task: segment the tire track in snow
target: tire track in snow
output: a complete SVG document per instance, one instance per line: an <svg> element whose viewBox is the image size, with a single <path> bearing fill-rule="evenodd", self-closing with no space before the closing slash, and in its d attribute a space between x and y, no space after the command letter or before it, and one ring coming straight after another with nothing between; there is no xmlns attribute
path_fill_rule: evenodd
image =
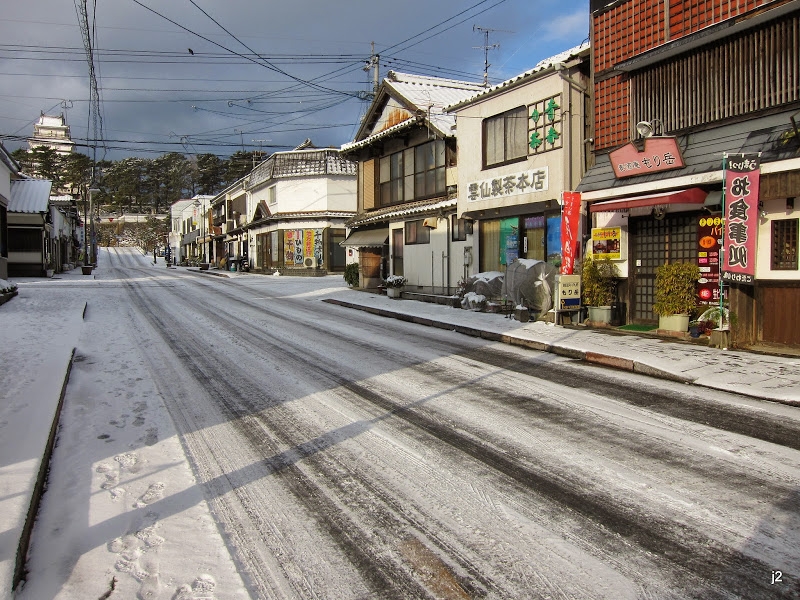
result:
<svg viewBox="0 0 800 600"><path fill-rule="evenodd" d="M368 399L371 403L387 410L392 411L394 416L400 416L419 427L434 434L437 439L446 440L461 451L466 451L483 462L491 464L499 470L511 476L516 480L522 482L530 482L531 474L520 470L512 464L508 464L506 457L498 456L496 451L487 452L485 448L477 448L471 447L470 440L464 440L462 436L455 435L450 432L442 431L438 428L436 423L425 422L424 418L413 414L383 397L370 397L372 392L350 387L351 391L356 392L360 397ZM624 535L627 533L636 534L636 529L642 529L638 536L647 535L650 528L641 523L623 523L617 523L615 528ZM564 497L564 490L560 490L551 482L548 489L548 482L539 481L534 478L536 485L527 485L540 491L545 488L551 497ZM611 510L601 510L602 507L595 507L589 511L589 517L596 516L616 517ZM577 502L567 502L567 506L585 505L587 499L579 497ZM680 545L673 541L672 555L681 550ZM351 382L341 379L338 384L346 386ZM298 348L300 356L308 350L305 348ZM333 374L322 369L322 374L331 377ZM701 540L691 540L692 536L686 536L697 545ZM243 336L246 330L240 330L236 333ZM314 364L307 364L306 368L313 368ZM600 519L600 522L607 522L609 519ZM581 512L588 512L585 507ZM734 556L729 558L738 558Z"/></svg>

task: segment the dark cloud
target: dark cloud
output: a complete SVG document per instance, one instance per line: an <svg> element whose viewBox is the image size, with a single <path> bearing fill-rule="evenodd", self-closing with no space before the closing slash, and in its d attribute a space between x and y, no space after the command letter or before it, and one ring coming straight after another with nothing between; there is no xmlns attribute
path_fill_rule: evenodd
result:
<svg viewBox="0 0 800 600"><path fill-rule="evenodd" d="M437 0L407 0L402 3L374 0L259 2L252 0L177 0L168 3L151 0L117 0L88 7L96 28L96 74L100 89L102 129L107 150L98 147L98 157L153 156L169 151L226 155L239 149L285 150L310 137L317 145L339 145L351 140L368 100L370 73L363 71L373 43L381 56L381 75L391 70L478 81L482 80L484 37L473 26L490 28L490 44L500 44L490 52L490 80L497 82L529 69L540 60L580 43L588 34L588 2L584 0L545 3L522 0ZM90 140L88 68L75 3L58 0L38 0L6 6L0 28L0 134L9 150L26 144L14 137L29 137L38 114L66 112L73 136L81 145Z"/></svg>

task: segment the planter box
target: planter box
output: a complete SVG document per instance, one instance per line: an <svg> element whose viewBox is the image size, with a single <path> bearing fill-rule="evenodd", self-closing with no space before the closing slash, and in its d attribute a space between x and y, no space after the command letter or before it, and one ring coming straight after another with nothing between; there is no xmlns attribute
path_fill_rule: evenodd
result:
<svg viewBox="0 0 800 600"><path fill-rule="evenodd" d="M522 323L529 322L530 318L530 314L528 308L515 308L514 315L515 319Z"/></svg>
<svg viewBox="0 0 800 600"><path fill-rule="evenodd" d="M211 263L201 263L199 268L204 271L207 270L209 270L210 264Z"/></svg>
<svg viewBox="0 0 800 600"><path fill-rule="evenodd" d="M398 288L388 287L386 289L387 296L391 298L401 298L402 290L402 288Z"/></svg>
<svg viewBox="0 0 800 600"><path fill-rule="evenodd" d="M722 349L726 349L730 347L730 329L715 329L711 331L709 342L710 346Z"/></svg>
<svg viewBox="0 0 800 600"><path fill-rule="evenodd" d="M659 329L663 330L680 332L684 333L688 331L690 315L686 314L677 314L675 315L659 316Z"/></svg>
<svg viewBox="0 0 800 600"><path fill-rule="evenodd" d="M588 306L588 318L590 322L599 323L610 324L612 319L612 306Z"/></svg>
<svg viewBox="0 0 800 600"><path fill-rule="evenodd" d="M82 273L84 275L91 275L92 273L93 267L90 265L85 265L81 267Z"/></svg>

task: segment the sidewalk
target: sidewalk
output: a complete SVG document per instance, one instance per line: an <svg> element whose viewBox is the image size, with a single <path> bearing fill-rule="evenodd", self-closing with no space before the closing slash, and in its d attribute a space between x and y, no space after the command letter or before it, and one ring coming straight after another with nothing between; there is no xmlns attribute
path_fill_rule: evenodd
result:
<svg viewBox="0 0 800 600"><path fill-rule="evenodd" d="M22 285L19 295L0 307L0 395L0 591L0 597L5 597L20 576L49 463L66 385L71 368L75 345L80 335L87 295L53 285L43 293L29 293ZM81 271L77 269L71 273L59 274L59 278L82 278ZM93 280L93 276L85 276L84 281Z"/></svg>
<svg viewBox="0 0 800 600"><path fill-rule="evenodd" d="M450 329L467 335L553 353L610 367L675 381L742 394L750 397L800 406L800 359L736 350L723 350L687 342L619 332L612 329L594 329L556 326L542 322L521 323L498 314L483 313L411 300L397 299L351 290L349 294L337 294L325 301L354 309L363 310L386 317L396 318L431 327Z"/></svg>

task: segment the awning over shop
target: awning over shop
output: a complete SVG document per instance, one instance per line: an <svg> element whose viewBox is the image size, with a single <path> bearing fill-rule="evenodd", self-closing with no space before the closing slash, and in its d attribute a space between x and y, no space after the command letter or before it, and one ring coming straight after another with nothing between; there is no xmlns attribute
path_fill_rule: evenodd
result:
<svg viewBox="0 0 800 600"><path fill-rule="evenodd" d="M193 243L196 243L199 236L199 230L195 230L185 234L182 238L182 245L189 245Z"/></svg>
<svg viewBox="0 0 800 600"><path fill-rule="evenodd" d="M345 247L381 247L388 243L389 234L387 229L381 229L372 230L355 230L339 245Z"/></svg>
<svg viewBox="0 0 800 600"><path fill-rule="evenodd" d="M698 209L705 203L708 192L700 188L695 187L686 189L651 195L632 197L594 203L590 204L590 212L594 213L603 212L630 212L636 209L649 209L653 207L664 207L673 212Z"/></svg>

